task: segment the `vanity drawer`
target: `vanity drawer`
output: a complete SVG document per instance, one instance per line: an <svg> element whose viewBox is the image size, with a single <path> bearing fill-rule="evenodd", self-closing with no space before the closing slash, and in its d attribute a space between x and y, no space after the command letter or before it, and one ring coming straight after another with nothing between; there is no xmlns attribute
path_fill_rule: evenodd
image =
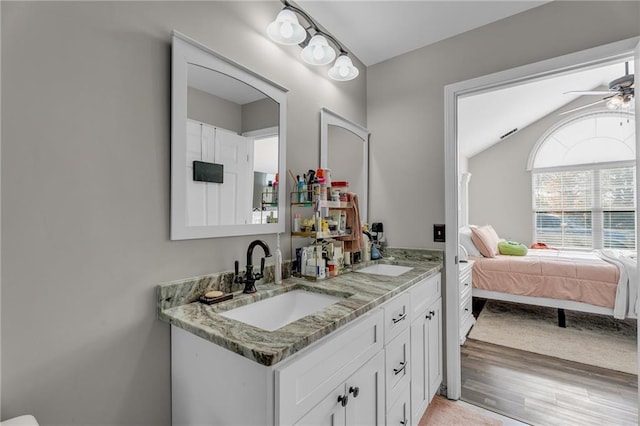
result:
<svg viewBox="0 0 640 426"><path fill-rule="evenodd" d="M412 287L409 291L411 298L411 321L419 317L429 306L433 301L441 297L441 274L439 273L426 279Z"/></svg>
<svg viewBox="0 0 640 426"><path fill-rule="evenodd" d="M411 415L410 408L410 383L407 381L400 390L399 397L395 400L386 399L389 403L387 411L387 416L386 426L405 426L409 425L410 415Z"/></svg>
<svg viewBox="0 0 640 426"><path fill-rule="evenodd" d="M409 382L410 374L409 375L410 367L409 363L410 353L410 333L408 327L403 333L398 336L390 343L385 348L385 367L386 389L387 401L392 401L396 399L398 395Z"/></svg>
<svg viewBox="0 0 640 426"><path fill-rule="evenodd" d="M335 388L358 369L372 356L383 348L383 309L378 309L360 319L343 331L325 341L280 367L275 369L276 411L280 415L276 419L276 424L292 424L324 398Z"/></svg>
<svg viewBox="0 0 640 426"><path fill-rule="evenodd" d="M384 311L385 323L384 327L385 335L385 344L389 342L405 330L408 330L409 326L410 296L408 293L404 293L399 296L386 303L384 306Z"/></svg>

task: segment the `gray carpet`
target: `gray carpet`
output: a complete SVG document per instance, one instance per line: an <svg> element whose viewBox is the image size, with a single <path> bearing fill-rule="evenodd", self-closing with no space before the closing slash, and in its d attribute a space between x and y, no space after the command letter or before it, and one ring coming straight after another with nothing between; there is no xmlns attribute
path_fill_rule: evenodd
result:
<svg viewBox="0 0 640 426"><path fill-rule="evenodd" d="M473 339L532 352L633 374L637 374L637 323L636 319L617 320L608 316L571 311L566 311L567 328L557 327L557 309L491 300L489 299L468 336Z"/></svg>

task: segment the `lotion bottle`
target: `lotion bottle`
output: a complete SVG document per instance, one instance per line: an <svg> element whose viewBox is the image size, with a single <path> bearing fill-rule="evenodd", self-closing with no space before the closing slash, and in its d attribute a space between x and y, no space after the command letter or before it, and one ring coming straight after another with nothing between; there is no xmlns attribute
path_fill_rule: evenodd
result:
<svg viewBox="0 0 640 426"><path fill-rule="evenodd" d="M280 248L280 235L278 232L277 236L277 240L275 256L275 261L274 280L276 284L282 284L282 254Z"/></svg>

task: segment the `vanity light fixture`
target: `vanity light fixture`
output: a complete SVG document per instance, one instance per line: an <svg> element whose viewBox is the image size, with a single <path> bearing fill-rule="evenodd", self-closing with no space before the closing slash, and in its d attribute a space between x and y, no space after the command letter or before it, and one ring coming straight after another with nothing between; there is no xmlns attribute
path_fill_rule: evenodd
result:
<svg viewBox="0 0 640 426"><path fill-rule="evenodd" d="M274 21L267 26L267 34L272 40L280 44L289 45L299 44L303 49L301 53L302 59L308 64L320 66L330 64L336 57L336 51L330 46L329 40L335 45L339 52L338 58L328 72L329 77L338 81L349 81L359 76L359 71L353 64L347 52L337 40L327 32L320 29L316 22L303 10L291 4L286 0L281 0L284 6ZM303 18L307 24L306 28L301 25L296 14Z"/></svg>

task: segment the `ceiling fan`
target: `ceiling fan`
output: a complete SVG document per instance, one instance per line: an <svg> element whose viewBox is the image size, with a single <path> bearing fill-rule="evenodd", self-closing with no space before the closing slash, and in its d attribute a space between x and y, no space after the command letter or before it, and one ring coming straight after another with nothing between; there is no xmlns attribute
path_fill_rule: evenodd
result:
<svg viewBox="0 0 640 426"><path fill-rule="evenodd" d="M625 75L610 82L608 90L584 91L572 91L566 92L563 94L597 95L604 96L601 100L560 113L562 115L593 106L605 102L609 109L627 109L632 108L633 103L635 83L633 74L629 74L629 63L625 61Z"/></svg>

